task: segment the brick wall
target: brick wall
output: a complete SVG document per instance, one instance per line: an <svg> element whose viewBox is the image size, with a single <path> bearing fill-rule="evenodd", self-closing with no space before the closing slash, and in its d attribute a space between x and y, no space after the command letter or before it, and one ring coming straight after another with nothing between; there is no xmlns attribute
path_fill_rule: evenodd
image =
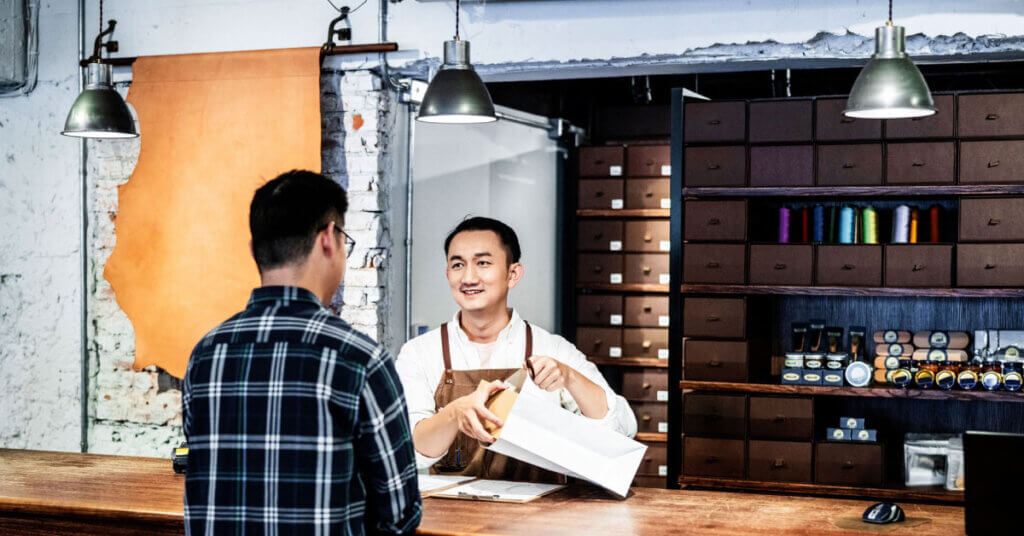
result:
<svg viewBox="0 0 1024 536"><path fill-rule="evenodd" d="M111 286L102 277L105 264L115 244L114 223L117 213L117 186L129 180L139 154L139 141L89 141L90 288L89 293L90 411L89 441L91 452L155 456L168 456L172 447L182 440L180 382L152 366L138 373L130 368L134 358L134 336L131 323L117 305ZM382 342L390 342L386 321L389 314L388 277L391 236L387 214L389 193L388 184L396 170L390 137L396 103L389 92L382 90L380 79L368 71L324 72L321 79L322 149L322 171L348 189L350 203L344 228L358 243L350 258L344 286L334 298L331 307L357 329Z"/></svg>

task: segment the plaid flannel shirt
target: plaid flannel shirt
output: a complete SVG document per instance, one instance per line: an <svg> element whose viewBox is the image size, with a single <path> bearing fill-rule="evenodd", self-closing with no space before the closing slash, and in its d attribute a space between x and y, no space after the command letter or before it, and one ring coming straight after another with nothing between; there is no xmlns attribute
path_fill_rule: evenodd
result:
<svg viewBox="0 0 1024 536"><path fill-rule="evenodd" d="M390 354L323 307L312 292L299 287L266 287L254 289L246 309L211 331L197 344L188 363L183 392L184 432L190 448L185 487L185 527L188 534L371 534L412 532L419 523L421 511L412 439L403 391Z"/></svg>

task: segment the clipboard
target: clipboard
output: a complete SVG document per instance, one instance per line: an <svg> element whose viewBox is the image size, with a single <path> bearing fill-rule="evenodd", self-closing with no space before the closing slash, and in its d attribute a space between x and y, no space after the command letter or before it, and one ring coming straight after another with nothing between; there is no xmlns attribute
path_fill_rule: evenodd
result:
<svg viewBox="0 0 1024 536"><path fill-rule="evenodd" d="M438 498L513 503L524 504L561 490L565 488L567 484L543 484L539 483L476 479L470 482L451 487L431 493L430 497Z"/></svg>
<svg viewBox="0 0 1024 536"><path fill-rule="evenodd" d="M421 498L429 497L454 487L462 485L478 479L476 477L470 476L440 475L422 474L418 476L418 481L421 491ZM423 487L429 487L425 491Z"/></svg>

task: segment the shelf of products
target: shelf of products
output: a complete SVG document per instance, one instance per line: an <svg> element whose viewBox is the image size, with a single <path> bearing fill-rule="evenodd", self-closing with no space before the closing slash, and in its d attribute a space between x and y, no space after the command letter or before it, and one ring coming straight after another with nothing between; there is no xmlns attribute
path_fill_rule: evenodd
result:
<svg viewBox="0 0 1024 536"><path fill-rule="evenodd" d="M647 442L667 442L667 434L663 433L638 433L635 437L636 441Z"/></svg>
<svg viewBox="0 0 1024 536"><path fill-rule="evenodd" d="M592 356L588 356L588 360L599 365L634 367L668 368L668 359L637 357L630 357L616 358Z"/></svg>
<svg viewBox="0 0 1024 536"><path fill-rule="evenodd" d="M578 209L576 213L578 217L589 218L669 218L671 209Z"/></svg>
<svg viewBox="0 0 1024 536"><path fill-rule="evenodd" d="M635 292L641 293L668 294L670 289L670 285L652 284L621 284L588 283L584 284L577 284L577 289L584 290L602 291Z"/></svg>
<svg viewBox="0 0 1024 536"><path fill-rule="evenodd" d="M1024 297L1024 289L1020 288L909 288L885 287L814 286L747 285L728 284L683 284L680 291L685 294L755 295L805 295L809 296L916 297L981 298L1017 298Z"/></svg>
<svg viewBox="0 0 1024 536"><path fill-rule="evenodd" d="M1016 392L979 390L966 391L957 389L948 390L911 388L905 389L889 387L842 387L729 382L699 381L682 380L679 389L698 391L705 391L794 395L916 399L929 400L980 400L1000 402L1024 403L1024 393Z"/></svg>
<svg viewBox="0 0 1024 536"><path fill-rule="evenodd" d="M679 477L679 485L703 488L778 492L800 494L866 498L878 500L917 501L963 504L965 495L961 492L949 491L940 487L904 488L878 488L807 483L771 482L747 480L688 476Z"/></svg>
<svg viewBox="0 0 1024 536"><path fill-rule="evenodd" d="M683 189L683 197L834 197L838 196L849 197L861 197L942 196L955 196L1017 194L1024 194L1024 185L936 185L934 186L848 186L832 187L820 186L798 187L691 187Z"/></svg>

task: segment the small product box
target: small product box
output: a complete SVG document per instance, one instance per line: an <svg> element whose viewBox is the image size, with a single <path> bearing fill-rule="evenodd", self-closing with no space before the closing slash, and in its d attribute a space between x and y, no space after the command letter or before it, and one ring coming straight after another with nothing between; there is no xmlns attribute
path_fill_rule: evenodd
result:
<svg viewBox="0 0 1024 536"><path fill-rule="evenodd" d="M851 440L851 430L843 428L827 428L827 439L835 441L846 441Z"/></svg>
<svg viewBox="0 0 1024 536"><path fill-rule="evenodd" d="M803 371L803 378L801 383L804 385L822 385L822 369L809 369L805 368Z"/></svg>
<svg viewBox="0 0 1024 536"><path fill-rule="evenodd" d="M827 386L836 386L840 387L844 385L844 373L845 369L827 369L822 372L822 385Z"/></svg>
<svg viewBox="0 0 1024 536"><path fill-rule="evenodd" d="M781 383L785 385L799 385L803 383L803 368L787 368L782 370Z"/></svg>
<svg viewBox="0 0 1024 536"><path fill-rule="evenodd" d="M843 428L857 430L864 429L865 425L865 422L863 418L840 417L840 427Z"/></svg>
<svg viewBox="0 0 1024 536"><path fill-rule="evenodd" d="M877 431L873 429L858 429L856 430L848 430L851 434L851 440L856 441L874 442L877 441Z"/></svg>

